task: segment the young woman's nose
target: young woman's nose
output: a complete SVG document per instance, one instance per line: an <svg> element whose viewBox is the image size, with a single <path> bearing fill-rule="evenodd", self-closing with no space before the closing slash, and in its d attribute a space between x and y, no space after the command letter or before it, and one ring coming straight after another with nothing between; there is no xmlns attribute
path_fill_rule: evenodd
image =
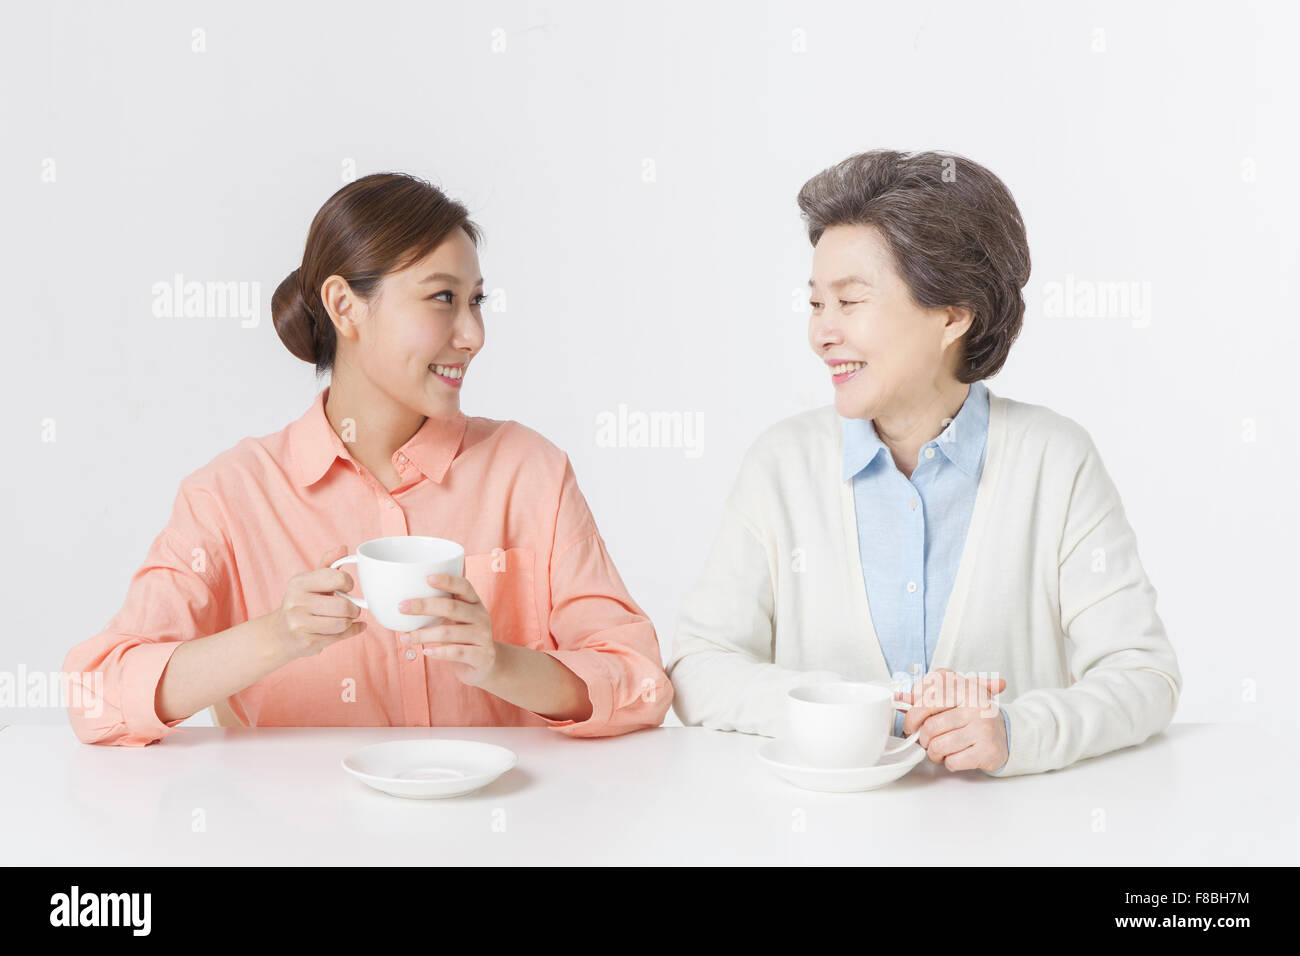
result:
<svg viewBox="0 0 1300 956"><path fill-rule="evenodd" d="M468 306L461 310L457 318L453 338L453 345L457 348L476 353L482 346L484 339L484 333L481 321Z"/></svg>

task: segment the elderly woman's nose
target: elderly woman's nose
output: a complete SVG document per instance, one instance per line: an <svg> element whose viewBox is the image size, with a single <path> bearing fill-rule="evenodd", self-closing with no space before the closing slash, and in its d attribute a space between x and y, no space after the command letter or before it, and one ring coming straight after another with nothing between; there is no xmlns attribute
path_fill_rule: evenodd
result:
<svg viewBox="0 0 1300 956"><path fill-rule="evenodd" d="M814 343L820 347L829 347L843 342L843 332L830 314L830 310L824 310L820 315L814 315L811 320L812 335Z"/></svg>

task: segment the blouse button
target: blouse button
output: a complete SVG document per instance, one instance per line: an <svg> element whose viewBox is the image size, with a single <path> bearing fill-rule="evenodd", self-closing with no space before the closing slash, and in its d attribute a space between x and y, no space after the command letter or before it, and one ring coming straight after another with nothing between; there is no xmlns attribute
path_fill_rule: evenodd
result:
<svg viewBox="0 0 1300 956"><path fill-rule="evenodd" d="M910 593L917 591L917 584L913 581L909 581L907 585L907 591Z"/></svg>
<svg viewBox="0 0 1300 956"><path fill-rule="evenodd" d="M924 456L928 459L932 459L935 455L935 451L933 447L927 447L924 452Z"/></svg>
<svg viewBox="0 0 1300 956"><path fill-rule="evenodd" d="M417 652L413 649L408 649L405 655L407 660L413 660L417 657Z"/></svg>
<svg viewBox="0 0 1300 956"><path fill-rule="evenodd" d="M394 501L390 500L386 500L385 507L389 509L393 508L395 505Z"/></svg>

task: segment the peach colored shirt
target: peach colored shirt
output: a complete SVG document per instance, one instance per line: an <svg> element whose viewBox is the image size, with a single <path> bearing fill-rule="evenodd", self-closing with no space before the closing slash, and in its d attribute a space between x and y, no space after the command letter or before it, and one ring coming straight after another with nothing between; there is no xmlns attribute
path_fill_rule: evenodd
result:
<svg viewBox="0 0 1300 956"><path fill-rule="evenodd" d="M583 722L550 720L459 681L445 664L410 649L363 610L364 631L313 656L294 660L227 699L238 720L249 726L549 726L571 736L613 735L660 724L673 698L652 624L628 593L607 551L565 453L537 433L515 422L458 415L453 421L430 418L391 458L403 482L390 493L352 456L325 416L326 386L303 417L273 435L246 438L182 481L171 517L132 578L125 604L102 633L70 650L63 669L69 672L103 672L102 708L89 699L68 710L73 729L83 742L143 746L176 731L179 720L164 724L155 713L155 691L169 659L181 642L216 633L279 608L289 577L313 568L328 549L390 535L429 535L456 540L466 546L465 575L490 611L494 640L537 649L560 661L586 683L594 712ZM356 582L354 564L344 567Z"/></svg>

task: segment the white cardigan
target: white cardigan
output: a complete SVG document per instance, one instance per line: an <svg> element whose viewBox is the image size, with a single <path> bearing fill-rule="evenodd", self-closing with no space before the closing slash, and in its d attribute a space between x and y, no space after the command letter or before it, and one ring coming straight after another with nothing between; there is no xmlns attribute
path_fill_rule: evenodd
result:
<svg viewBox="0 0 1300 956"><path fill-rule="evenodd" d="M1170 724L1183 683L1174 652L1155 610L1156 593L1146 576L1118 494L1088 433L1076 422L1047 408L990 393L988 447L967 538L931 666L1006 678L1007 686L997 699L1009 716L1010 755L997 777L1059 769L1081 759L1141 742ZM722 525L701 576L681 608L668 670L675 689L674 708L684 724L774 736L784 733L787 689L823 680L891 680L874 631L863 583L851 480L841 481L841 420L831 405L787 418L766 430L749 449L723 512Z"/></svg>

